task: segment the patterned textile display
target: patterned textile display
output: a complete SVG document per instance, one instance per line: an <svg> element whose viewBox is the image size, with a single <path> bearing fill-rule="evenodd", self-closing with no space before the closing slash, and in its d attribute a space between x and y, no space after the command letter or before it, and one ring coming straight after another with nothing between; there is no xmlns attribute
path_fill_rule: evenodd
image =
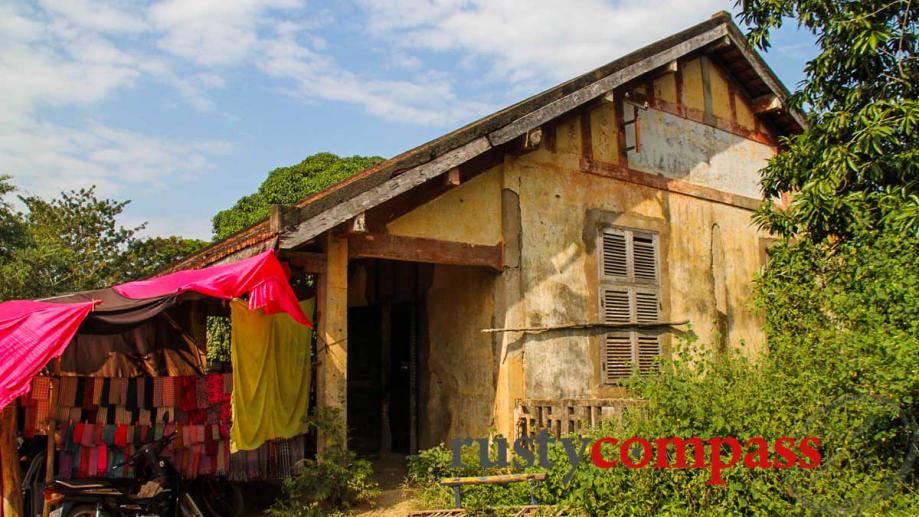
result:
<svg viewBox="0 0 919 517"><path fill-rule="evenodd" d="M238 455L230 453L229 437L231 420L232 373L192 377L134 378L34 377L31 392L20 400L25 410L24 435L28 437L44 433L43 422L56 421L54 438L58 452L58 478L63 479L94 477L135 477L129 466L113 470L115 464L124 462L140 446L175 432L175 437L164 455L184 477L219 475L238 480L282 479L290 476L305 453L303 436L267 442L261 448ZM182 407L161 405L166 402L183 403Z"/></svg>

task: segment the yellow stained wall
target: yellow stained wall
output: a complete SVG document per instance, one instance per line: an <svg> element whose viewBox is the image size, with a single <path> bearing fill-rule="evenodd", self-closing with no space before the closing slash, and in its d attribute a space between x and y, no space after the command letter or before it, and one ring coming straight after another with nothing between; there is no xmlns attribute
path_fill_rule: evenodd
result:
<svg viewBox="0 0 919 517"><path fill-rule="evenodd" d="M749 306L754 276L761 266L761 234L750 221L750 210L582 172L582 139L580 115L562 119L553 124L554 150L544 146L521 156L506 156L504 162L387 225L393 234L481 244L501 243L501 190L511 190L519 196L522 237L520 272L521 300L506 302L522 312L526 325L537 326L599 320L598 254L596 250L596 213L624 226L656 230L661 236L663 319L690 321L701 342L716 346L719 341L717 299L724 299L726 342L735 347L746 342L749 354L761 350L764 340L760 321ZM482 436L495 426L495 411L508 406L497 399L623 396L623 390L600 384L600 338L557 334L514 336L515 349L522 350L523 385L502 391L496 388L501 370L520 363L520 354L511 362L497 356L495 341L479 331L504 318L495 303L497 274L478 267L436 266L433 286L427 293L430 391L422 421L421 447L459 436ZM734 95L737 124L753 130L755 122L743 95L728 88L728 77L709 62L708 87L703 82L699 59L681 63L684 106L704 111L707 88L713 117L730 117L730 95ZM613 103L599 103L587 114L591 130L590 148L594 161L618 163L617 128ZM726 176L736 167L746 166L744 154L729 148L705 165ZM671 102L678 100L672 73L653 79L655 97ZM716 224L722 257L715 257L713 243ZM511 426L502 424L501 434L513 435ZM719 266L724 272L714 278Z"/></svg>
<svg viewBox="0 0 919 517"><path fill-rule="evenodd" d="M421 367L427 369L427 399L422 402L420 447L427 448L456 437L474 437L487 436L492 426L493 408L495 401L495 367L491 336L480 332L491 325L494 309L492 296L495 274L483 268L437 265L434 269L433 282L426 295L428 336L427 364Z"/></svg>
<svg viewBox="0 0 919 517"><path fill-rule="evenodd" d="M501 179L500 166L491 169L452 189L431 201L396 219L387 225L387 231L395 235L436 239L448 241L487 245L494 245L501 241L500 214L500 183Z"/></svg>

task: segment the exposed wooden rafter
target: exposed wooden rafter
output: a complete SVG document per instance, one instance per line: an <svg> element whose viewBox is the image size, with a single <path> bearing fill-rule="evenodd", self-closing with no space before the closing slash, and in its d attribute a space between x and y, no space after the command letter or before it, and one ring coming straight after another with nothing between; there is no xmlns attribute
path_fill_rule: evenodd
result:
<svg viewBox="0 0 919 517"><path fill-rule="evenodd" d="M773 113L782 110L784 107L782 101L778 96L769 94L755 98L751 100L751 107L754 113L759 114Z"/></svg>
<svg viewBox="0 0 919 517"><path fill-rule="evenodd" d="M294 248L314 238L323 232L375 206L415 187L487 151L491 146L486 138L480 137L460 147L435 158L428 162L408 170L382 184L361 193L311 218L301 222L292 229L279 235L279 243L282 248Z"/></svg>
<svg viewBox="0 0 919 517"><path fill-rule="evenodd" d="M454 265L479 266L487 267L498 271L502 269L502 245L490 246L446 241L423 238L399 236L381 233L372 234L356 234L348 236L349 257L354 258L373 258Z"/></svg>

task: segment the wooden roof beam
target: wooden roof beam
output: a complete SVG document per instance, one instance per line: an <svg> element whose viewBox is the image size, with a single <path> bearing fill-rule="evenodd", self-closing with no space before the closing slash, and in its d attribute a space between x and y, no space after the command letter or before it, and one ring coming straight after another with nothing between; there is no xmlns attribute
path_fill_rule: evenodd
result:
<svg viewBox="0 0 919 517"><path fill-rule="evenodd" d="M777 112L784 109L783 103L779 97L771 94L768 94L752 99L751 102L752 111L756 114L764 114Z"/></svg>
<svg viewBox="0 0 919 517"><path fill-rule="evenodd" d="M365 191L322 212L313 217L303 221L290 230L279 235L279 245L283 248L292 249L314 238L320 234L381 203L422 184L429 180L446 172L487 151L492 147L485 137L479 137L466 144L406 171L377 186Z"/></svg>
<svg viewBox="0 0 919 517"><path fill-rule="evenodd" d="M434 239L400 236L383 233L370 233L366 234L353 234L348 237L349 258L372 258L440 264L488 267L499 272L503 266L503 249L500 244L492 246L438 240Z"/></svg>
<svg viewBox="0 0 919 517"><path fill-rule="evenodd" d="M604 95L618 86L657 69L670 67L670 63L687 54L722 41L729 34L726 24L721 24L709 30L616 71L584 87L532 111L501 128L488 134L488 139L493 146L501 145L564 114L575 108Z"/></svg>

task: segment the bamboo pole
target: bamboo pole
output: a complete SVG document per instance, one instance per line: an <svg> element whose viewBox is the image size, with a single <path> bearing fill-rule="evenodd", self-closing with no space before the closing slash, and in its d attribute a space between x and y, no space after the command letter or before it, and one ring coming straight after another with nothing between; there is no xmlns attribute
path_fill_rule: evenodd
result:
<svg viewBox="0 0 919 517"><path fill-rule="evenodd" d="M557 325L533 327L503 328L488 328L480 330L483 333L497 333L512 332L539 333L553 331L576 330L606 329L613 330L628 330L644 328L666 327L679 326L689 324L688 320L668 322L617 323L595 322L583 322Z"/></svg>
<svg viewBox="0 0 919 517"><path fill-rule="evenodd" d="M47 437L45 475L45 484L47 485L54 480L55 462L55 428L53 419L49 414L49 419L45 422ZM59 382L59 377L52 378L49 394L51 400L54 400L53 392L55 388L56 380ZM43 504L42 517L49 517L50 512L50 508L48 504ZM55 369L55 373L59 375L60 365L60 359L57 358L54 365Z"/></svg>

